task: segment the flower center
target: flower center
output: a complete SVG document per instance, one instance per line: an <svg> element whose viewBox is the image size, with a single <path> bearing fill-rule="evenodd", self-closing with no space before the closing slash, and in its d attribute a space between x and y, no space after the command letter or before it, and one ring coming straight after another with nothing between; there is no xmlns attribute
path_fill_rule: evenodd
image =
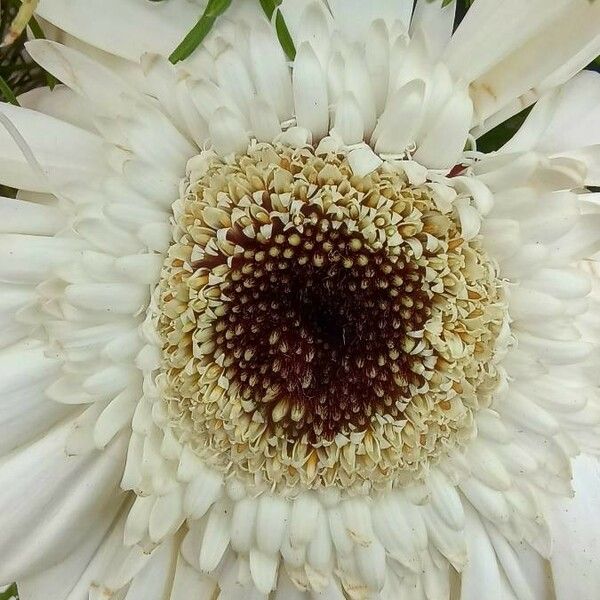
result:
<svg viewBox="0 0 600 600"><path fill-rule="evenodd" d="M153 321L163 347L163 367L157 379L167 410L169 426L181 440L214 466L260 484L311 487L327 485L385 487L414 480L451 448L473 436L473 411L488 404L499 377L495 367L496 340L507 316L500 283L479 239L464 241L456 211L445 195L437 195L435 186L411 186L402 170L387 164L365 177L355 176L343 152L317 156L313 150L256 144L244 155L225 160L207 152L189 162L183 197L174 205L174 237L154 299Z"/></svg>
<svg viewBox="0 0 600 600"><path fill-rule="evenodd" d="M222 353L231 391L256 404L274 432L296 438L306 434L310 440L329 439L351 427L365 428L374 414L388 414L400 419L403 407L424 383L421 357L408 353L416 332L421 331L430 311L424 269L400 256L366 247L357 233L351 234L345 223L335 230L323 211L307 208L302 214L307 225L285 231L282 221L275 221L270 241L247 243L244 253L232 261L231 280L221 287L228 300L225 314L216 323L213 356Z"/></svg>

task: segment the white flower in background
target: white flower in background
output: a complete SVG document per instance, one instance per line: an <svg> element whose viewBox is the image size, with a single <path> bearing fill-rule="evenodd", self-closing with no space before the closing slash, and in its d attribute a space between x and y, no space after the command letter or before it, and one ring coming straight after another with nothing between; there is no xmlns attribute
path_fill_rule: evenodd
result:
<svg viewBox="0 0 600 600"><path fill-rule="evenodd" d="M583 0L477 0L452 38L454 7L419 0L411 21L412 1L289 1L281 6L298 54L289 64L257 2L235 2L198 50L174 68L165 58L198 17L199 5L180 0L154 4L138 0L41 0L38 14L73 36L68 46L39 39L28 46L33 59L65 83L53 91L37 90L20 98L25 108L1 105L0 182L20 189L18 199L0 199L0 532L0 582L18 581L22 600L141 600L265 599L592 600L599 596L600 471L595 459L576 456L600 451L599 398L600 285L590 260L600 248L599 198L584 187L600 184L600 75L578 71L600 52L600 3ZM477 153L474 138L540 98L521 130L499 153Z"/></svg>

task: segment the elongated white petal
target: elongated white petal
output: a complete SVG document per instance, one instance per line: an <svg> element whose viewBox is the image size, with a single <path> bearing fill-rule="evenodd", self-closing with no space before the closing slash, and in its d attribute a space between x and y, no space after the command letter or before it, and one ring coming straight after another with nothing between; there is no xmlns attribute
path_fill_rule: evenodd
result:
<svg viewBox="0 0 600 600"><path fill-rule="evenodd" d="M26 108L37 111L91 132L96 132L92 114L88 110L86 100L65 85L57 84L53 90L44 87L31 90L19 96L19 104Z"/></svg>
<svg viewBox="0 0 600 600"><path fill-rule="evenodd" d="M600 75L587 71L579 74L563 86L545 95L535 106L517 133L502 150L510 152L532 150L536 149L541 151L554 153L593 144L600 143L600 119L594 109L600 100Z"/></svg>
<svg viewBox="0 0 600 600"><path fill-rule="evenodd" d="M349 93L343 95L339 98L335 108L335 112L334 123L332 131L339 135L345 144L355 144L363 141L364 133L364 123L360 108L353 94Z"/></svg>
<svg viewBox="0 0 600 600"><path fill-rule="evenodd" d="M121 504L116 492L123 462L123 438L106 451L91 457L66 458L64 451L66 437L72 423L68 422L53 429L49 434L14 454L0 466L0 478L3 488L1 517L3 534L0 546L1 565L0 570L0 580L7 581L34 572L66 557L70 551L83 540L95 516L114 503ZM36 493L31 493L31 485L36 486ZM28 497L28 502L22 502L23 497Z"/></svg>
<svg viewBox="0 0 600 600"><path fill-rule="evenodd" d="M106 170L106 164L100 138L73 125L28 109L4 103L0 106L1 112L12 124L27 145L29 151L38 165L31 164L31 158L25 155L4 125L0 125L0 179L4 185L33 191L54 192L56 186L62 186L70 182L96 178Z"/></svg>
<svg viewBox="0 0 600 600"><path fill-rule="evenodd" d="M258 502L251 498L245 498L235 504L233 511L231 526L231 545L237 551L243 553L248 553L253 545L255 536L255 527Z"/></svg>
<svg viewBox="0 0 600 600"><path fill-rule="evenodd" d="M468 548L468 564L462 573L460 600L477 600L492 590L501 598L508 591L506 583L502 576L494 550L488 535L475 511L471 508L467 509L466 536Z"/></svg>
<svg viewBox="0 0 600 600"><path fill-rule="evenodd" d="M389 23L399 20L402 24L405 31L408 30L412 12L413 4L411 0L382 0L372 3L365 3L360 0L328 0L336 24L343 33L353 39L361 40L365 35L370 24L377 19L381 19Z"/></svg>
<svg viewBox="0 0 600 600"><path fill-rule="evenodd" d="M101 49L136 62L144 52L151 52L167 55L173 50L189 30L190 24L198 20L198 8L182 0L176 0L168 5L157 5L150 8L133 0L110 0L108 4L103 0L93 0L84 6L70 3L66 0L42 0L37 8L40 15L61 29L83 39ZM93 24L89 18L89 14L94 14Z"/></svg>
<svg viewBox="0 0 600 600"><path fill-rule="evenodd" d="M150 556L146 564L143 568L133 579L127 593L128 600L161 600L164 596L164 591L169 589L171 586L177 555L175 547L175 538L170 538L158 547Z"/></svg>
<svg viewBox="0 0 600 600"><path fill-rule="evenodd" d="M289 517L289 504L285 499L265 494L260 498L256 519L256 528L257 544L259 549L266 554L273 554L277 553L281 545Z"/></svg>
<svg viewBox="0 0 600 600"><path fill-rule="evenodd" d="M437 60L442 53L449 42L451 37L454 21L456 6L454 2L449 3L445 6L440 6L426 0L418 0L416 4L411 24L411 33L420 29L424 36L429 58L433 61Z"/></svg>
<svg viewBox="0 0 600 600"><path fill-rule="evenodd" d="M158 497L155 502L149 516L149 535L153 542L157 543L162 542L167 536L176 532L183 522L184 518L181 489L176 486L171 493Z"/></svg>
<svg viewBox="0 0 600 600"><path fill-rule="evenodd" d="M275 110L279 120L284 121L292 117L293 109L292 89L288 66L280 46L267 25L263 24L252 31L250 38L250 57L254 83L258 94L262 100L270 104Z"/></svg>
<svg viewBox="0 0 600 600"><path fill-rule="evenodd" d="M550 6L542 0L533 0L525 4L516 0L499 3L489 0L480 0L473 6L453 36L444 58L453 73L458 77L471 81L484 73L513 51L532 38L553 20L565 15L577 3L570 0L559 0ZM515 19L522 23L522 27L514 28Z"/></svg>
<svg viewBox="0 0 600 600"><path fill-rule="evenodd" d="M549 505L549 516L552 527L554 542L551 564L556 591L559 598L567 598L571 595L587 600L592 600L600 587L600 573L597 568L599 558L598 533L600 526L598 522L598 513L595 507L600 499L600 470L596 458L583 456L575 460L574 469L574 479L575 495L574 499L552 500Z"/></svg>
<svg viewBox="0 0 600 600"><path fill-rule="evenodd" d="M307 129L312 133L314 143L328 133L329 125L329 120L327 90L325 75L317 57L309 44L305 41L297 50L293 75L293 90L297 124Z"/></svg>
<svg viewBox="0 0 600 600"><path fill-rule="evenodd" d="M399 89L389 100L384 111L379 120L374 133L376 151L382 154L402 154L409 145L415 141L416 134L419 130L423 113L423 105L425 93L425 83L420 80L414 80Z"/></svg>
<svg viewBox="0 0 600 600"><path fill-rule="evenodd" d="M589 60L597 55L600 44L597 37L597 33L600 26L600 8L594 3L583 3L566 0L567 7L550 22L549 22L522 46L516 49L488 72L476 80L471 87L476 113L480 118L485 118L504 106L512 100L528 93L533 88L549 76L567 60L578 55L582 48L588 48ZM554 3L550 11L544 9L536 12L544 19L566 2ZM553 40L553 44L548 44L549 39ZM533 6L537 2L526 4ZM540 17L530 22L538 21Z"/></svg>
<svg viewBox="0 0 600 600"><path fill-rule="evenodd" d="M447 169L452 167L458 159L465 145L473 111L473 105L466 92L457 89L432 122L424 125L422 140L418 141L418 149L414 155L414 159L424 165L436 169Z"/></svg>
<svg viewBox="0 0 600 600"><path fill-rule="evenodd" d="M250 551L250 568L253 580L258 590L266 595L275 588L276 583L279 558L277 554L267 554L255 548Z"/></svg>
<svg viewBox="0 0 600 600"><path fill-rule="evenodd" d="M46 600L50 597L56 600L73 600L86 597L93 582L107 565L108 561L106 555L103 551L110 542L116 543L117 539L111 539L111 530L115 525L114 520L120 521L122 512L118 506L112 511L107 511L101 515L97 515L83 542L72 551L65 560L42 569L34 574L18 579L19 596L27 600Z"/></svg>
<svg viewBox="0 0 600 600"><path fill-rule="evenodd" d="M199 561L200 568L204 571L209 572L213 571L217 566L223 555L230 541L230 535L229 530L231 518L231 505L226 501L222 501L214 505L211 510L202 543Z"/></svg>
<svg viewBox="0 0 600 600"><path fill-rule="evenodd" d="M65 292L66 298L75 304L92 310L114 312L118 314L135 314L146 305L148 298L148 290L142 285L120 283L108 284L91 284L76 284L68 286Z"/></svg>
<svg viewBox="0 0 600 600"><path fill-rule="evenodd" d="M209 129L214 150L221 155L224 156L237 152L243 152L248 146L249 139L244 122L228 109L223 107L216 110L211 121L209 123Z"/></svg>
<svg viewBox="0 0 600 600"><path fill-rule="evenodd" d="M201 518L221 495L223 482L219 475L204 468L188 485L186 491L184 499L184 509L186 514L191 517L197 519Z"/></svg>
<svg viewBox="0 0 600 600"><path fill-rule="evenodd" d="M81 240L64 238L52 238L40 236L5 234L0 234L0 280L18 283L34 283L42 281L55 269L71 261L83 246Z"/></svg>
<svg viewBox="0 0 600 600"><path fill-rule="evenodd" d="M5 233L17 233L39 235L52 235L62 228L66 225L66 216L56 207L43 205L11 198L4 198L0 197L0 232Z"/></svg>

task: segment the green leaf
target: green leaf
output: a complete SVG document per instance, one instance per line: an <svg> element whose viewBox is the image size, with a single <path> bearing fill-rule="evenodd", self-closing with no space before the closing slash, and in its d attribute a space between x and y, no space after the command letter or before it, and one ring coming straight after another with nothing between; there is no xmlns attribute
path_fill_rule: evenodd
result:
<svg viewBox="0 0 600 600"><path fill-rule="evenodd" d="M296 49L288 29L281 11L278 8L275 19L275 28L280 43L284 51L290 60L294 60L296 53Z"/></svg>
<svg viewBox="0 0 600 600"><path fill-rule="evenodd" d="M489 131L477 140L477 149L482 152L487 153L496 151L509 141L515 135L522 125L532 108L528 107L493 129Z"/></svg>
<svg viewBox="0 0 600 600"><path fill-rule="evenodd" d="M8 600L14 597L18 597L17 586L13 583L5 592L1 593L0 594L0 600Z"/></svg>
<svg viewBox="0 0 600 600"><path fill-rule="evenodd" d="M274 0L259 0L261 6L269 21L272 19L272 16L279 3Z"/></svg>
<svg viewBox="0 0 600 600"><path fill-rule="evenodd" d="M174 64L188 57L201 43L210 31L215 23L217 18L223 14L231 4L231 0L209 0L207 7L199 20L173 52L168 59Z"/></svg>
<svg viewBox="0 0 600 600"><path fill-rule="evenodd" d="M275 13L275 27L279 42L287 56L292 60L295 58L296 50L292 39L282 14L278 7L282 2L282 0L259 0L261 6L270 23L273 21L273 16Z"/></svg>
<svg viewBox="0 0 600 600"><path fill-rule="evenodd" d="M4 78L0 75L0 93L6 101L14 105L19 106L19 103L14 93ZM0 600L2 600L2 596L0 596Z"/></svg>

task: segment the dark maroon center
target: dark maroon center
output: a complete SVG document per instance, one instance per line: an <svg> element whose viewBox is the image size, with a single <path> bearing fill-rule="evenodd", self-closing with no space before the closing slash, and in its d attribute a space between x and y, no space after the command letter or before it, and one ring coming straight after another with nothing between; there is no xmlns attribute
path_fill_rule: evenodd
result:
<svg viewBox="0 0 600 600"><path fill-rule="evenodd" d="M296 232L292 230L273 236L269 242L247 244L245 253L234 261L231 280L222 291L228 299L224 316L220 317L215 328L216 353L224 352L228 378L233 384L233 390L255 405L276 432L294 438L307 434L311 440L332 437L339 432L364 429L376 412L399 417L411 394L411 386L420 386L423 380L414 367L419 358L408 352L414 345L410 334L422 328L430 313L422 268L398 256L389 256L386 251L367 249L359 237L343 229L329 230L326 222L319 222Z"/></svg>

